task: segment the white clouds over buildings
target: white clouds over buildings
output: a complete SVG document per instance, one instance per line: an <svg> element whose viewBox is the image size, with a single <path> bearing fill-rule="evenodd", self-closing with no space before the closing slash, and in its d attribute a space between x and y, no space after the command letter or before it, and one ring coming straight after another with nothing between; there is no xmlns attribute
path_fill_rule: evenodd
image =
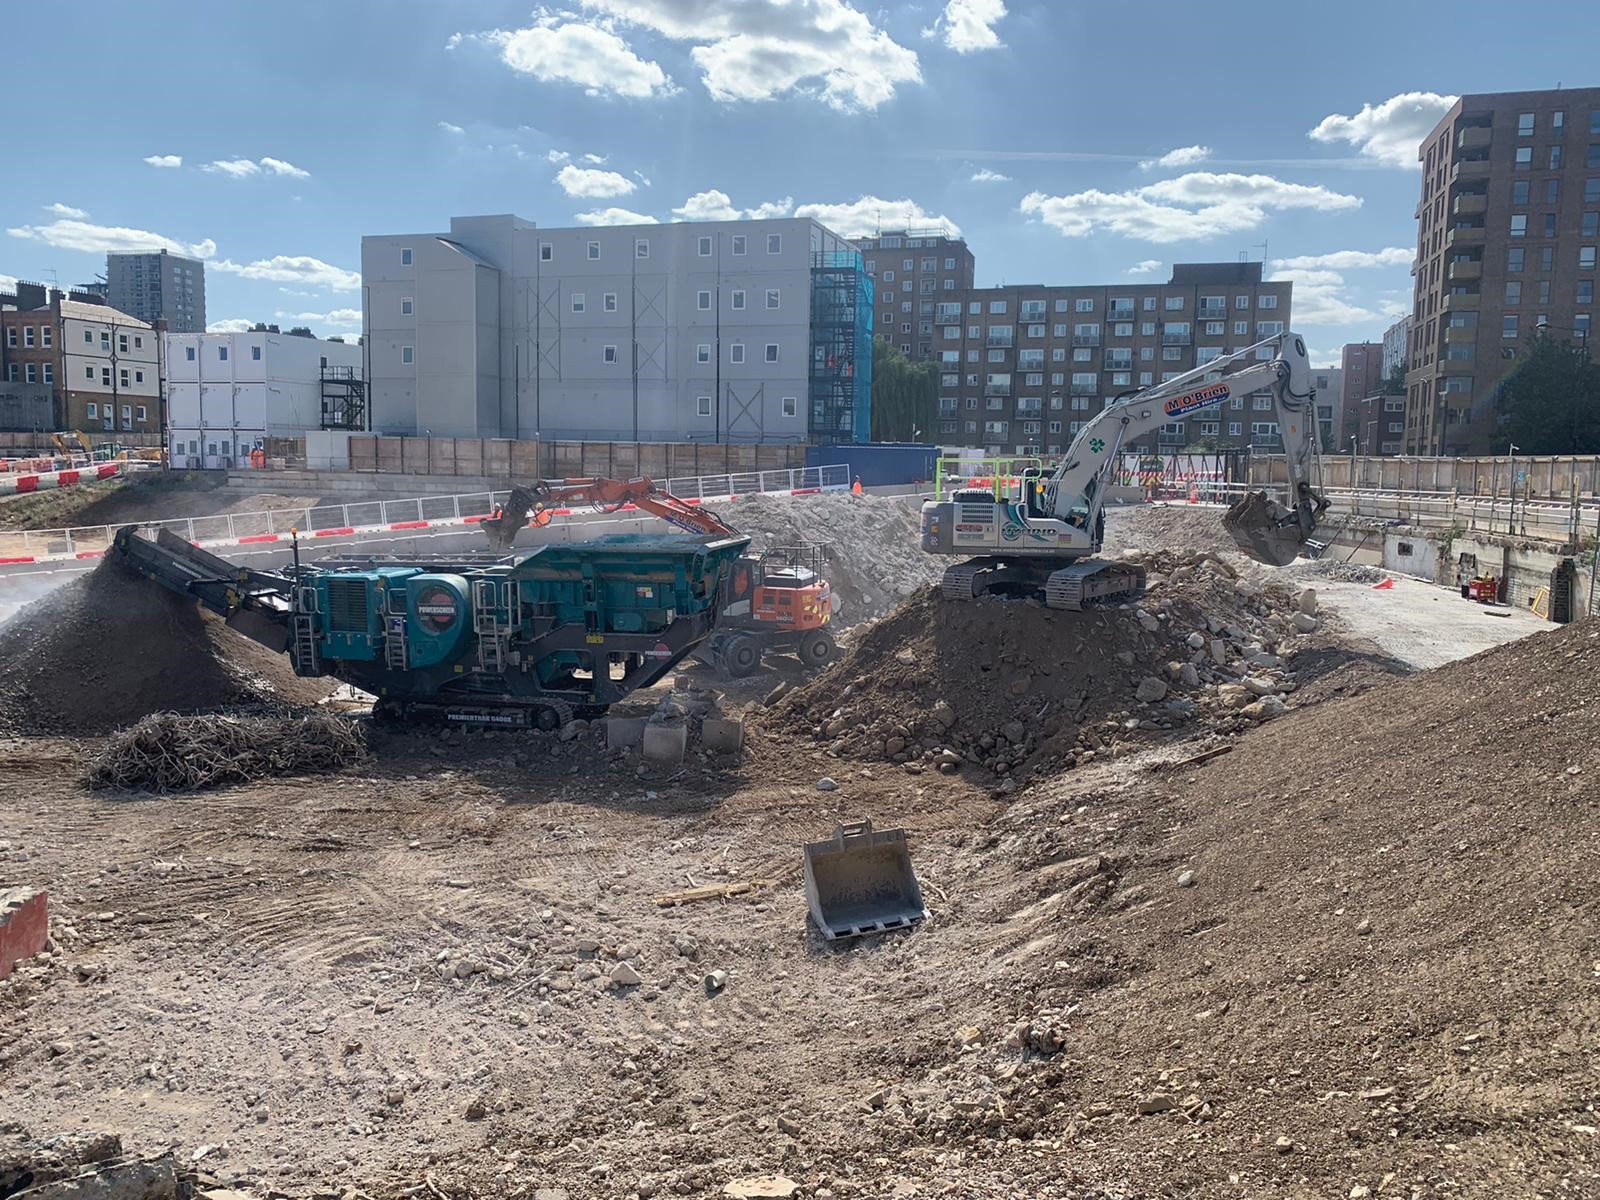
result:
<svg viewBox="0 0 1600 1200"><path fill-rule="evenodd" d="M609 198L628 194L636 190L636 182L617 172L579 167L569 164L563 166L556 176L555 181L568 196L586 198Z"/></svg>
<svg viewBox="0 0 1600 1200"><path fill-rule="evenodd" d="M961 54L1000 48L1002 43L994 27L1008 13L1003 0L948 0L942 12L931 27L923 31L924 37L941 37L947 47Z"/></svg>
<svg viewBox="0 0 1600 1200"><path fill-rule="evenodd" d="M1313 140L1326 143L1343 142L1355 146L1361 154L1385 165L1416 168L1419 164L1417 153L1420 142L1459 98L1428 92L1410 92L1397 95L1377 105L1365 104L1359 112L1351 115L1330 114L1307 134Z"/></svg>

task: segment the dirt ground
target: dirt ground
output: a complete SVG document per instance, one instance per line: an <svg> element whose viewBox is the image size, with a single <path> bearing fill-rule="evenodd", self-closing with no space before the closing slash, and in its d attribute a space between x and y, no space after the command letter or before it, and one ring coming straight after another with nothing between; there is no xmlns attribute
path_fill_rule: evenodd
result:
<svg viewBox="0 0 1600 1200"><path fill-rule="evenodd" d="M0 499L0 530L33 530L118 524L299 507L330 502L318 497L280 495L268 492L246 495L220 488L220 475L181 472L164 475L137 475L25 495Z"/></svg>
<svg viewBox="0 0 1600 1200"><path fill-rule="evenodd" d="M416 730L375 734L371 759L334 776L279 779L189 795L91 794L80 779L100 737L0 739L0 884L49 887L55 948L0 985L0 1113L35 1132L111 1129L136 1151L173 1147L252 1195L515 1196L554 1200L647 1196L948 1197L1579 1197L1600 1194L1600 947L1592 865L1600 844L1592 715L1600 700L1600 635L1589 623L1539 634L1436 670L1407 674L1407 622L1440 625L1429 596L1383 591L1391 625L1320 580L1319 627L1265 667L1289 713L1274 720L1148 721L1012 788L974 761L950 773L862 757L763 712L739 761L698 757L667 773L606 749L598 728L576 736ZM906 829L931 916L916 932L828 946L807 929L800 847L856 817ZM1285 617L1246 587L1218 679ZM1034 632L1026 648L1034 675L1081 651ZM749 886L740 895L663 907L658 896L719 882ZM1147 616L1167 611L1174 645L1199 618L1154 589ZM956 703L951 744L983 727L981 711ZM1170 638L1123 610L1158 663Z"/></svg>

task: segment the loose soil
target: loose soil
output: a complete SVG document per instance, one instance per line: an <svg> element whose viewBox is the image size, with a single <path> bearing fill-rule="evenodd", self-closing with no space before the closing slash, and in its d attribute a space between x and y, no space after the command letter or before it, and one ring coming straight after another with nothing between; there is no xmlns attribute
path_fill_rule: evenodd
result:
<svg viewBox="0 0 1600 1200"><path fill-rule="evenodd" d="M0 732L65 735L105 733L160 710L195 711L242 705L317 703L329 690L321 680L294 677L286 657L237 634L219 618L106 559L96 569L47 593L0 627Z"/></svg>
<svg viewBox="0 0 1600 1200"><path fill-rule="evenodd" d="M222 488L223 473L184 472L164 473L151 472L4 499L0 504L0 530L36 530L121 524L311 506L329 502L318 498L264 493L244 496Z"/></svg>

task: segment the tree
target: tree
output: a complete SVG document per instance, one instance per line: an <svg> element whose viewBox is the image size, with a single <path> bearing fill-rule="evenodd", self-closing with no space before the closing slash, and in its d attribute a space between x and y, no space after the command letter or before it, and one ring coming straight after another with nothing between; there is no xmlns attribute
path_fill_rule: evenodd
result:
<svg viewBox="0 0 1600 1200"><path fill-rule="evenodd" d="M1534 337L1502 383L1497 400L1500 436L1524 453L1546 455L1589 454L1600 452L1600 367L1591 360L1587 343L1544 334Z"/></svg>
<svg viewBox="0 0 1600 1200"><path fill-rule="evenodd" d="M936 362L915 363L889 341L880 337L873 340L871 437L874 442L928 441L934 437L939 419L939 367Z"/></svg>

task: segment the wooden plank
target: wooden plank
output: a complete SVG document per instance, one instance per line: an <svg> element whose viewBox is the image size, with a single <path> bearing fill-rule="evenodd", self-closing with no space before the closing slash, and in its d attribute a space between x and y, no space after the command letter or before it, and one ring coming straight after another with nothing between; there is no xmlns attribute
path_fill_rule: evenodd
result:
<svg viewBox="0 0 1600 1200"><path fill-rule="evenodd" d="M777 886L778 880L771 877L691 888L658 895L654 899L657 906L665 908L714 899L725 899L747 894Z"/></svg>

